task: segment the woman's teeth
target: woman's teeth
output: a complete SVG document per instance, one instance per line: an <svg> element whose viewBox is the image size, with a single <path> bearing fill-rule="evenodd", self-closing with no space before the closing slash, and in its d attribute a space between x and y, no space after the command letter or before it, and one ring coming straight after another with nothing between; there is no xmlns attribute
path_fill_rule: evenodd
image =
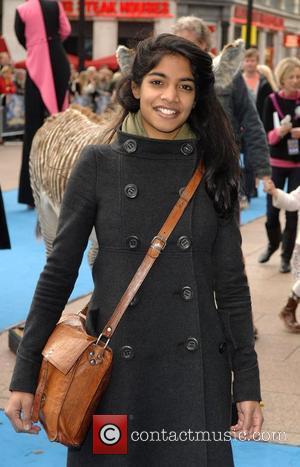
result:
<svg viewBox="0 0 300 467"><path fill-rule="evenodd" d="M174 110L161 107L158 107L157 110L162 113L166 115L175 115L176 113L176 111Z"/></svg>

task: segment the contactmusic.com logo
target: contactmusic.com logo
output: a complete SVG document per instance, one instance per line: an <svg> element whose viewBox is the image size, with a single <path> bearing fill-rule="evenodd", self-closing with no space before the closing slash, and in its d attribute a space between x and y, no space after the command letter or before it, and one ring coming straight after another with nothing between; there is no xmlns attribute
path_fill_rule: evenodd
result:
<svg viewBox="0 0 300 467"><path fill-rule="evenodd" d="M93 454L128 454L128 424L127 415L93 415Z"/></svg>

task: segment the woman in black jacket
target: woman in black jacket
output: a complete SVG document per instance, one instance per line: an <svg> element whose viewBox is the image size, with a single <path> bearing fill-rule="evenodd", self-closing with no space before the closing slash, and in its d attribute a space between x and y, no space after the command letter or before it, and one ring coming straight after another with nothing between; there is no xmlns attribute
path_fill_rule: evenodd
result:
<svg viewBox="0 0 300 467"><path fill-rule="evenodd" d="M166 247L122 319L111 343L115 356L111 382L95 414L128 414L128 455L93 455L93 431L91 427L81 447L68 449L68 466L183 466L231 467L233 462L230 440L232 434L251 438L261 427L262 421L258 367L254 344L250 297L241 249L241 240L236 212L239 173L237 153L228 121L215 95L211 57L188 41L167 33L142 42L138 46L131 74L121 82L117 97L125 110L112 134L113 142L108 145L87 147L73 171L64 196L57 236L36 290L10 387L12 394L5 411L19 432L38 433L38 427L32 424L30 413L44 345L59 318L74 285L83 253L93 226L96 230L100 250L93 267L94 289L89 308L87 328L91 334L98 335L108 319L145 254L151 240L157 233L201 159L206 167L205 177L169 239ZM238 405L239 419L235 426L230 426L232 371L234 375L233 396Z"/></svg>

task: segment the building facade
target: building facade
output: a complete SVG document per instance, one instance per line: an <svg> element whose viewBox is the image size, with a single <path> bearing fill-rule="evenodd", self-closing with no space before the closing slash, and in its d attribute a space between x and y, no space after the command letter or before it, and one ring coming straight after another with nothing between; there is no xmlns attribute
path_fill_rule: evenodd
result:
<svg viewBox="0 0 300 467"><path fill-rule="evenodd" d="M251 45L255 46L259 49L261 63L266 63L273 68L279 60L287 56L295 56L299 54L300 44L300 0L258 0L254 1L252 17ZM177 16L195 15L202 18L209 24L212 29L216 31L214 46L218 51L227 43L239 37L245 38L246 34L247 12L247 1L239 0L178 0L177 5Z"/></svg>
<svg viewBox="0 0 300 467"><path fill-rule="evenodd" d="M202 18L208 23L213 35L213 48L215 52L221 49L223 45L239 37L245 36L247 9L247 2L243 0L85 0L85 46L87 58L99 58L114 54L118 44L132 46L136 41L153 34L158 34L162 32L169 32L177 17L185 15L194 15ZM257 46L259 50L261 63L265 63L273 67L282 57L299 54L300 44L300 0L257 0L254 4L251 37L252 45ZM8 45L12 58L16 61L22 60L25 55L24 50L17 42L14 32L14 19L15 9L23 0L2 0L2 33ZM72 25L72 34L66 44L67 52L76 54L78 41L78 28L79 0L61 0Z"/></svg>

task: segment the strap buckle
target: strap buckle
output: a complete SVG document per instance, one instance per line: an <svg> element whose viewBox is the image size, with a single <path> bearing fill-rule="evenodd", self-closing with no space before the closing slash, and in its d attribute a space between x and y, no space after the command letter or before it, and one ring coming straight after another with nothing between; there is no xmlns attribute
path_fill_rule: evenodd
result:
<svg viewBox="0 0 300 467"><path fill-rule="evenodd" d="M154 236L151 242L151 247L160 252L161 251L166 247L166 242L162 237L158 236Z"/></svg>
<svg viewBox="0 0 300 467"><path fill-rule="evenodd" d="M104 335L102 334L104 333L101 333L98 338L95 344L96 345L98 345L100 341L102 338L103 337L107 340L105 341L104 342L104 348L105 350L108 345L110 341L110 338Z"/></svg>

